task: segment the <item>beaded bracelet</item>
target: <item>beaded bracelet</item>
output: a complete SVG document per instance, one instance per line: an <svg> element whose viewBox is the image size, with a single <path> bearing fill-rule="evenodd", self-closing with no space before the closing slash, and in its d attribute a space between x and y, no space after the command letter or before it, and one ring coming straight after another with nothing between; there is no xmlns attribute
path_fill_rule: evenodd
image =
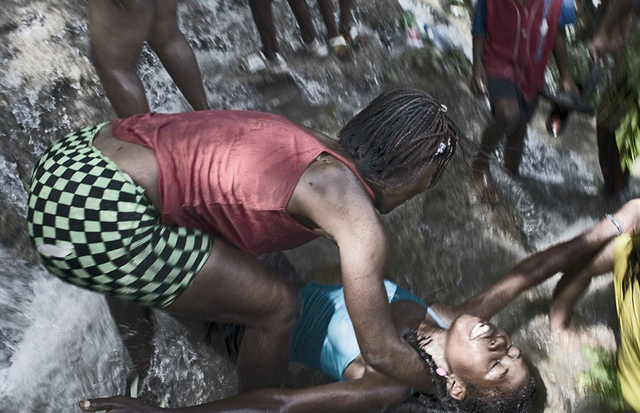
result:
<svg viewBox="0 0 640 413"><path fill-rule="evenodd" d="M617 229L620 235L624 234L624 230L621 224L610 214L605 214L604 217L612 222L613 224Z"/></svg>

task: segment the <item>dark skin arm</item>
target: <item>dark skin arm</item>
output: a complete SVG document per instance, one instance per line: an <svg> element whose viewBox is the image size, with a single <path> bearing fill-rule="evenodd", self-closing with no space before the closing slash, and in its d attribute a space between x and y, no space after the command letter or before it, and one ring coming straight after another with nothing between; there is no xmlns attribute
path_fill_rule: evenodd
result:
<svg viewBox="0 0 640 413"><path fill-rule="evenodd" d="M487 79L486 72L483 65L482 58L484 51L486 38L485 35L473 35L473 61L471 85L471 89L474 94L478 96L486 95L487 91L486 87L487 83Z"/></svg>
<svg viewBox="0 0 640 413"><path fill-rule="evenodd" d="M399 335L394 325L383 282L388 252L388 241L383 225L370 197L361 183L346 166L333 157L327 156L322 161L313 163L302 176L287 210L300 221L307 219L312 222L308 226L317 225L316 232L334 241L339 247L342 277L347 308L352 321L362 356L367 364L381 373L407 384L427 382L430 374L419 356Z"/></svg>
<svg viewBox="0 0 640 413"><path fill-rule="evenodd" d="M523 261L508 272L506 276L489 288L466 301L462 304L449 310L454 318L458 314L465 313L474 314L480 317L488 319L518 296L522 292L529 288L542 282L559 272L581 271L596 255L619 234L617 228L607 219L603 219L591 229L569 241L557 245L536 254ZM629 233L635 234L640 224L640 200L636 199L629 202L613 215Z"/></svg>
<svg viewBox="0 0 640 413"><path fill-rule="evenodd" d="M85 411L93 412L107 410L112 413L209 413L224 412L247 413L252 412L271 413L326 413L385 412L406 399L410 388L369 369L361 379L301 389L263 389L200 405L173 409L165 409L145 405L137 400L122 396L84 401L80 402L80 408Z"/></svg>
<svg viewBox="0 0 640 413"><path fill-rule="evenodd" d="M567 53L566 33L564 28L560 28L557 32L554 44L553 52L559 71L563 90L568 93L577 94L579 93L571 74Z"/></svg>

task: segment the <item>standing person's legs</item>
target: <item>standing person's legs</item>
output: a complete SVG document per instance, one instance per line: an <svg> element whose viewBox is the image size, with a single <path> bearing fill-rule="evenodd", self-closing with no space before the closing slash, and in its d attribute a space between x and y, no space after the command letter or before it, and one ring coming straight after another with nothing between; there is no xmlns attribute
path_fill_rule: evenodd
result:
<svg viewBox="0 0 640 413"><path fill-rule="evenodd" d="M519 100L520 113L521 115L519 125L515 132L508 136L507 134L504 154L505 168L514 176L519 176L519 167L521 163L524 147L525 138L527 131L527 127L534 113L537 106L537 100L530 102L525 101L520 95Z"/></svg>
<svg viewBox="0 0 640 413"><path fill-rule="evenodd" d="M113 107L118 117L127 117L135 114L148 112L149 108L142 83L136 71L136 65L145 40L149 35L155 8L155 0L135 0L125 1L102 0L88 2L89 12L89 27L91 51L91 59L102 82L107 96Z"/></svg>
<svg viewBox="0 0 640 413"><path fill-rule="evenodd" d="M308 44L314 41L317 36L314 25L309 12L307 4L305 0L287 0L289 5L300 28L302 39L304 43Z"/></svg>
<svg viewBox="0 0 640 413"><path fill-rule="evenodd" d="M256 26L262 41L262 50L265 56L269 60L274 60L278 52L278 48L276 36L275 27L273 20L272 4L272 0L249 0L249 3Z"/></svg>
<svg viewBox="0 0 640 413"><path fill-rule="evenodd" d="M340 31L343 35L347 35L351 38L352 16L353 4L353 0L339 0L340 12ZM355 40L354 38L349 40Z"/></svg>
<svg viewBox="0 0 640 413"><path fill-rule="evenodd" d="M193 51L179 28L177 18L177 0L157 0L156 10L151 27L151 31L147 41L159 58L163 65L194 110L204 110L209 109L200 71Z"/></svg>
<svg viewBox="0 0 640 413"><path fill-rule="evenodd" d="M180 317L204 319L246 325L244 336L238 360L239 391L243 392L266 387L278 387L287 369L290 355L292 330L300 310L300 300L297 290L281 277L269 271L254 258L242 252L222 239L216 238L210 257L196 276L194 281L166 310Z"/></svg>
<svg viewBox="0 0 640 413"><path fill-rule="evenodd" d="M604 182L604 187L603 192L605 196L627 195L623 193L628 189L629 179L629 171L623 172L620 165L620 157L615 136L615 129L608 127L604 124L598 123L596 127L599 162Z"/></svg>
<svg viewBox="0 0 640 413"><path fill-rule="evenodd" d="M329 38L334 38L339 36L340 34L335 20L334 11L332 0L318 0L318 5L326 27L327 29L327 33Z"/></svg>
<svg viewBox="0 0 640 413"><path fill-rule="evenodd" d="M521 116L516 89L514 84L505 80L489 79L488 87L493 109L493 117L483 133L480 149L472 165L472 178L476 190L482 198L490 202L498 202L497 189L490 173L490 163L493 153L500 141L505 135L510 136L516 133L521 124Z"/></svg>

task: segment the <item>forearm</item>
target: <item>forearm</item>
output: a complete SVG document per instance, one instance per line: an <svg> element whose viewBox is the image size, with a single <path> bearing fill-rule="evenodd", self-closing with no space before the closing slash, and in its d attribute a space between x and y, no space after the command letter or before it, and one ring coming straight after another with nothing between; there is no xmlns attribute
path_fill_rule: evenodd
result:
<svg viewBox="0 0 640 413"><path fill-rule="evenodd" d="M596 35L603 35L611 32L618 28L621 23L634 9L634 0L615 0L610 3L609 8L606 13L598 30Z"/></svg>
<svg viewBox="0 0 640 413"><path fill-rule="evenodd" d="M533 255L516 266L502 279L481 293L471 298L461 305L461 311L468 312L485 318L489 318L509 303L525 290L544 281L559 272L569 271L575 266L588 261L602 248L619 234L616 228L608 219L603 219L590 230L570 240Z"/></svg>
<svg viewBox="0 0 640 413"><path fill-rule="evenodd" d="M612 239L605 247L600 250L592 260L582 267L565 273L557 285L554 292L549 314L550 318L550 325L553 331L567 328L572 308L587 289L590 283L592 278L603 274L613 270L615 247L615 239Z"/></svg>
<svg viewBox="0 0 640 413"><path fill-rule="evenodd" d="M394 379L411 386L417 383L425 383L430 375L424 363L418 354L398 333L392 318L387 295L383 283L382 277L376 280L368 280L361 283L350 280L344 280L345 288L345 299L349 313L353 323L361 354L366 363L379 372Z"/></svg>
<svg viewBox="0 0 640 413"><path fill-rule="evenodd" d="M280 413L284 411L288 403L287 393L291 393L291 390L285 389L264 389L262 390L245 393L235 396L199 405L193 406L161 410L165 413L219 413L223 412L228 413Z"/></svg>
<svg viewBox="0 0 640 413"><path fill-rule="evenodd" d="M483 67L482 58L484 53L485 45L485 35L473 35L473 40L472 44L473 50L473 65L474 69L477 67Z"/></svg>
<svg viewBox="0 0 640 413"><path fill-rule="evenodd" d="M559 71L560 77L563 81L571 80L571 72L570 70L567 52L566 33L564 28L560 28L557 33L554 45L553 52Z"/></svg>

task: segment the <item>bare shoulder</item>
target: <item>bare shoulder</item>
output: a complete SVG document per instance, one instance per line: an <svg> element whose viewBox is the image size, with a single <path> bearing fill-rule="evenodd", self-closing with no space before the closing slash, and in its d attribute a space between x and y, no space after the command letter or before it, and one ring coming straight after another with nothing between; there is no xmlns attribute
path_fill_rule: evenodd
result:
<svg viewBox="0 0 640 413"><path fill-rule="evenodd" d="M318 226L322 226L320 222L315 221L316 218L329 214L339 214L343 217L354 216L370 219L374 216L378 219L372 198L363 184L349 167L331 155L323 153L305 170L297 184L286 210L292 215L306 217L314 220Z"/></svg>

